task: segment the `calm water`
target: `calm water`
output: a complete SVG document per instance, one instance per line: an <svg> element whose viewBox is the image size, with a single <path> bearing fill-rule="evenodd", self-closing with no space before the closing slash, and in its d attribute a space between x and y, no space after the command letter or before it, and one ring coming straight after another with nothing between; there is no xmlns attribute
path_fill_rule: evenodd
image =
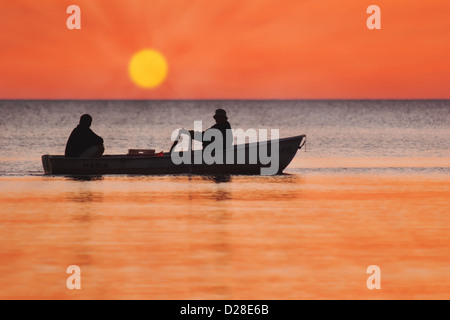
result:
<svg viewBox="0 0 450 320"><path fill-rule="evenodd" d="M0 101L0 298L117 299L337 299L450 298L450 185L449 101L74 101ZM42 154L62 154L68 136L82 113L90 113L94 117L93 130L105 139L106 154L126 153L128 148L150 148L167 151L171 146L170 135L175 128L193 128L193 120L203 120L205 128L214 124L211 116L216 108L226 108L233 128L279 128L281 137L304 134L308 137L306 152L300 150L284 175L271 177L247 176L107 176L85 179L43 176L40 158ZM66 268L74 264L81 267L82 290L68 290ZM375 264L381 268L381 290L368 290L366 267Z"/></svg>

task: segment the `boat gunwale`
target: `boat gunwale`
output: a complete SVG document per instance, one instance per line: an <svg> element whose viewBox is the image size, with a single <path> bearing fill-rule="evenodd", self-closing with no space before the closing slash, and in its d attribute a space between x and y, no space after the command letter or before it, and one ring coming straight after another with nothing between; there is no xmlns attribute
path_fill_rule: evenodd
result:
<svg viewBox="0 0 450 320"><path fill-rule="evenodd" d="M50 157L50 160L75 160L79 161L94 160L103 160L126 159L143 159L162 159L171 157L171 152L163 152L163 155L159 156L157 154L151 155L139 155L117 154L111 154L103 155L97 158L73 158L67 157L63 155L52 155L48 154L44 155ZM259 143L267 143L275 140L266 140L262 141L255 142L236 145L233 145L233 149L241 149L245 146L245 149L252 147L258 146ZM301 142L306 138L306 135L298 135L295 136L278 139L278 143L287 141L294 140L301 138L299 146L302 146ZM194 150L190 150L190 152L198 152L203 150L201 149ZM231 149L231 148L224 150L226 151ZM219 152L223 152L220 149ZM179 151L182 152L187 152L185 151Z"/></svg>

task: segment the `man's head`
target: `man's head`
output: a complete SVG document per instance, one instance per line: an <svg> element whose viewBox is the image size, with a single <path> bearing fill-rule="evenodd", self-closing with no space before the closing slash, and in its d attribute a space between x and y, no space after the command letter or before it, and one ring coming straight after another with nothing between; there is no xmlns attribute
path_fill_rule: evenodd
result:
<svg viewBox="0 0 450 320"><path fill-rule="evenodd" d="M216 123L221 123L226 122L228 118L224 109L217 109L213 117L216 121Z"/></svg>
<svg viewBox="0 0 450 320"><path fill-rule="evenodd" d="M91 125L92 122L92 118L89 114L85 114L80 117L80 126L89 128Z"/></svg>

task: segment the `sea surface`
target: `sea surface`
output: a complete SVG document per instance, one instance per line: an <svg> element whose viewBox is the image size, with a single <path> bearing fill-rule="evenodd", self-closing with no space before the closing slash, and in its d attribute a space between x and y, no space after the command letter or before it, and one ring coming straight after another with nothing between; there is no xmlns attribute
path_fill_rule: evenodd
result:
<svg viewBox="0 0 450 320"><path fill-rule="evenodd" d="M0 101L0 299L450 299L450 101L164 101L19 101ZM281 176L111 175L88 178L43 175L41 159L43 154L63 154L67 138L84 112L93 115L92 130L105 139L106 154L126 154L128 149L145 148L169 151L172 132L178 128L193 129L194 121L203 120L204 130L214 124L212 116L217 108L226 109L232 128L279 129L280 137L307 134L307 142ZM78 265L81 271L81 289L68 289L66 281L70 275L66 272L69 265ZM381 289L369 289L367 268L372 265L379 266Z"/></svg>

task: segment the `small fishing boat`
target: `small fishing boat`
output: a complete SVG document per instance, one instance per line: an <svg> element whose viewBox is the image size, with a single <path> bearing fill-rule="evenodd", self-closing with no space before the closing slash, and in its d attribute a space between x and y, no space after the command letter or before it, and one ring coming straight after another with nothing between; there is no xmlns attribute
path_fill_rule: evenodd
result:
<svg viewBox="0 0 450 320"><path fill-rule="evenodd" d="M292 137L275 140L242 144L233 146L234 150L225 150L223 164L214 163L208 165L203 159L200 164L196 160L203 150L177 151L166 152L156 153L149 150L130 149L128 154L116 155L105 155L98 158L68 158L62 155L42 155L42 161L45 175L92 175L115 174L137 174L141 175L160 174L261 174L261 168L270 168L272 164L253 156L261 154L261 143L265 143L264 151L266 160L274 157L270 153L272 143L278 143L278 164L276 173L281 173L290 163L298 150L306 143L306 135L300 135ZM174 164L171 152L177 152L180 159L185 151L190 153L190 163ZM224 160L228 152L234 152L234 161Z"/></svg>

